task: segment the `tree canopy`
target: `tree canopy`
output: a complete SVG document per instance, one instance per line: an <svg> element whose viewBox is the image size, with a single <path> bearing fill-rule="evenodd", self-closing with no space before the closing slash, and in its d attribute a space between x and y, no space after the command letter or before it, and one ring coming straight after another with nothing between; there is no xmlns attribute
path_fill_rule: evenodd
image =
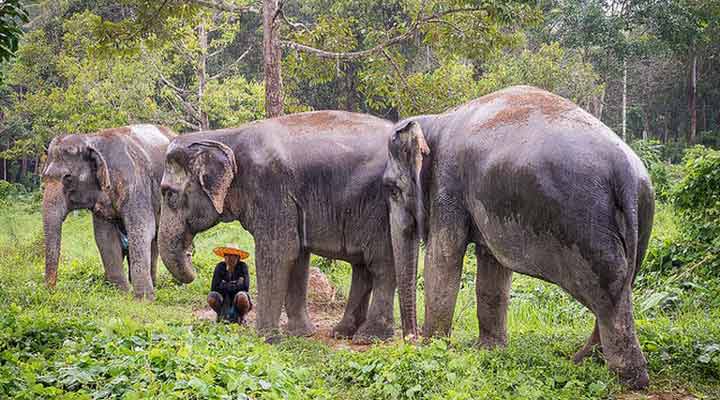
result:
<svg viewBox="0 0 720 400"><path fill-rule="evenodd" d="M181 132L234 126L279 112L268 107L279 100L284 113L316 109L340 109L369 113L391 119L442 111L479 96L515 84L535 85L569 98L598 117L619 134L626 125L628 138L655 138L663 142L716 144L720 137L720 69L717 62L720 46L720 3L716 0L545 0L541 1L459 0L326 1L322 0L270 1L274 11L269 22L265 20L265 5L244 0L89 1L85 0L46 0L23 3L16 1L3 2L2 18L4 61L0 67L4 80L0 87L0 136L1 179L22 180L36 169L50 139L60 133L90 133L101 128L140 122L163 124ZM268 42L281 56L277 63L265 49ZM269 43L263 23L272 23L274 37Z"/></svg>

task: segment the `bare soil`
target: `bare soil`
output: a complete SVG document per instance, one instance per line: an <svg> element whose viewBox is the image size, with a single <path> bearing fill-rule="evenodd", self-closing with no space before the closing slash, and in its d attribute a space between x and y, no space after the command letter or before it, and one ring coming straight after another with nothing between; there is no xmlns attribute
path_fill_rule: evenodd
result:
<svg viewBox="0 0 720 400"><path fill-rule="evenodd" d="M698 398L687 392L683 390L678 390L674 391L651 393L642 393L634 392L622 394L617 397L617 400L699 400Z"/></svg>
<svg viewBox="0 0 720 400"><path fill-rule="evenodd" d="M342 318L345 300L338 298L336 290L331 283L319 269L311 266L308 287L308 311L310 319L315 325L316 331L312 338L322 342L334 349L346 349L354 351L365 351L372 345L360 345L354 344L348 339L338 339L333 336L332 329ZM209 307L193 310L194 317L201 320L216 321L216 313ZM246 324L254 326L256 315L255 309L251 309L246 318ZM281 330L287 326L287 317L283 311L280 320Z"/></svg>

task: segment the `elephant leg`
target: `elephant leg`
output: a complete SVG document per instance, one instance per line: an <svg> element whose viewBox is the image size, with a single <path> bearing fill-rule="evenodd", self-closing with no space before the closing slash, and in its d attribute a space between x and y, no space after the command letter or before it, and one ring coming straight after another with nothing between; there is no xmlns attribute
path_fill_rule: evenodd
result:
<svg viewBox="0 0 720 400"><path fill-rule="evenodd" d="M124 291L128 291L130 286L124 274L123 261L123 257L119 233L115 225L100 217L93 216L93 224L95 240L100 253L104 268L105 279Z"/></svg>
<svg viewBox="0 0 720 400"><path fill-rule="evenodd" d="M476 287L477 315L479 326L479 342L483 347L490 348L507 345L507 316L512 278L512 271L502 266L485 246L479 245L476 247L477 265Z"/></svg>
<svg viewBox="0 0 720 400"><path fill-rule="evenodd" d="M574 355L573 359L575 363L579 363L583 361L587 357L591 354L596 346L600 346L602 350L601 343L598 322L596 318L593 331L591 335L588 339L585 345Z"/></svg>
<svg viewBox="0 0 720 400"><path fill-rule="evenodd" d="M352 274L350 291L343 318L333 329L333 336L341 338L351 338L365 321L367 317L368 306L373 285L371 275L365 264L352 264Z"/></svg>
<svg viewBox="0 0 720 400"><path fill-rule="evenodd" d="M151 270L151 279L154 287L157 285L157 272L158 254L157 236L152 240L151 247L151 262L150 266Z"/></svg>
<svg viewBox="0 0 720 400"><path fill-rule="evenodd" d="M596 317L596 329L590 337L586 346L590 348L597 342L601 344L604 357L609 368L618 374L622 383L632 389L638 389L646 387L649 383L646 360L641 350L635 329L632 302L632 282L633 276L616 276L607 285L599 286L596 280L579 280L568 276L569 280L562 285L574 297L593 312ZM584 276L592 276L593 271L628 271L626 265L616 265L626 262L621 250L603 252L603 257L595 260L593 266L588 265L586 271L576 270ZM575 359L584 357L583 349L575 355Z"/></svg>
<svg viewBox="0 0 720 400"><path fill-rule="evenodd" d="M449 211L441 210L435 212L431 219L424 265L425 319L423 331L423 335L427 338L437 335L444 336L450 336L455 307L460 284L464 256L468 242L468 226L466 218L451 214ZM438 214L443 212L450 215L439 216Z"/></svg>
<svg viewBox="0 0 720 400"><path fill-rule="evenodd" d="M291 267L285 303L285 308L288 319L288 325L287 330L289 335L294 336L311 336L315 331L315 326L310 322L307 310L307 296L309 269L309 251L302 250L295 262Z"/></svg>
<svg viewBox="0 0 720 400"><path fill-rule="evenodd" d="M135 298L146 300L154 301L154 287L151 275L151 246L155 231L154 222L151 216L144 218L141 212L137 212L125 224L128 234L128 244L130 276Z"/></svg>
<svg viewBox="0 0 720 400"><path fill-rule="evenodd" d="M274 236L258 235L256 239L256 262L257 296L256 308L257 314L256 329L259 334L266 336L266 342L276 342L279 338L279 320L283 305L286 299L290 272L297 263L297 259L300 252L299 240L277 233L279 232L288 232L284 226L273 231Z"/></svg>
<svg viewBox="0 0 720 400"><path fill-rule="evenodd" d="M635 330L632 307L631 290L627 287L616 302L610 306L599 308L597 314L600 340L602 344L604 356L609 367L618 374L622 383L632 389L640 389L645 387L650 383L647 371L647 363L641 349Z"/></svg>
<svg viewBox="0 0 720 400"><path fill-rule="evenodd" d="M394 322L393 313L394 297L396 285L392 260L386 260L384 261L375 261L369 265L369 270L372 277L372 297L367 314L367 318L362 324L353 337L353 342L359 344L368 343L374 340L386 340L393 337L394 333Z"/></svg>

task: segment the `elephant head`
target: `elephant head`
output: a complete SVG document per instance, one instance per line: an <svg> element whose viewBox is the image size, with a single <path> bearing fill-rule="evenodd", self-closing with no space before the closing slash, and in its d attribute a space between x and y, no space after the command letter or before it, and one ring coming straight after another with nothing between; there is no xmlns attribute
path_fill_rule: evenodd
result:
<svg viewBox="0 0 720 400"><path fill-rule="evenodd" d="M175 279L183 283L191 283L195 278L196 274L191 262L192 242L195 234L210 228L219 222L224 210L226 196L237 171L234 152L227 146L214 140L202 140L187 144L176 141L169 146L167 153L166 164L161 186L163 196L158 243L160 255L164 263Z"/></svg>
<svg viewBox="0 0 720 400"><path fill-rule="evenodd" d="M417 335L416 310L416 285L417 263L419 241L424 238L426 230L424 221L425 211L421 180L423 157L430 153L419 123L411 120L399 123L395 128L389 143L389 159L383 177L383 182L389 205L392 244L399 292L401 315L404 335Z"/></svg>
<svg viewBox="0 0 720 400"><path fill-rule="evenodd" d="M110 174L105 158L95 145L90 137L78 135L68 135L55 138L49 146L47 164L43 172L44 191L43 196L43 220L45 239L46 284L50 287L54 287L56 283L58 263L60 252L62 224L69 211L79 209L91 209L107 214L112 214L112 200L114 196Z"/></svg>

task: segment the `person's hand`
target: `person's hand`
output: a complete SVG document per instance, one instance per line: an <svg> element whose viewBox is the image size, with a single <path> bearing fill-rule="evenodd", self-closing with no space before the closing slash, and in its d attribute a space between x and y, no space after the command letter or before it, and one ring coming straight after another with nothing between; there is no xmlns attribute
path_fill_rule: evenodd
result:
<svg viewBox="0 0 720 400"><path fill-rule="evenodd" d="M244 283L244 277L239 277L237 281L240 285Z"/></svg>

